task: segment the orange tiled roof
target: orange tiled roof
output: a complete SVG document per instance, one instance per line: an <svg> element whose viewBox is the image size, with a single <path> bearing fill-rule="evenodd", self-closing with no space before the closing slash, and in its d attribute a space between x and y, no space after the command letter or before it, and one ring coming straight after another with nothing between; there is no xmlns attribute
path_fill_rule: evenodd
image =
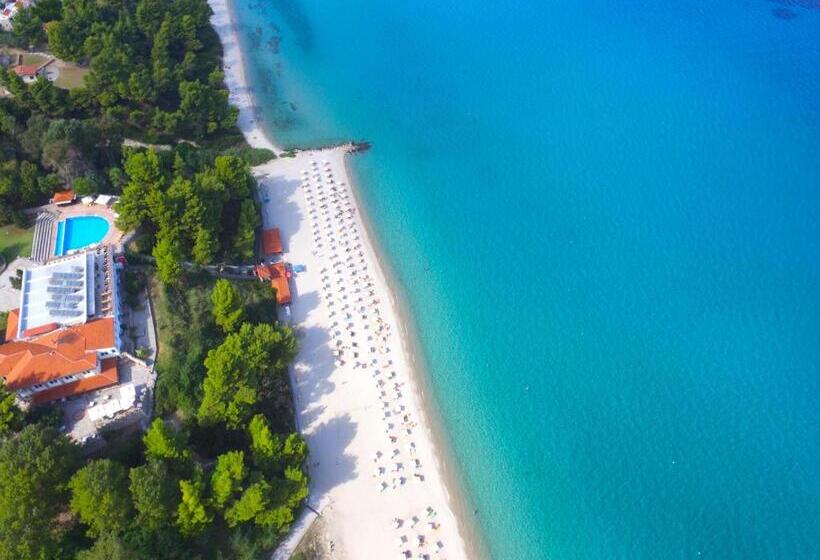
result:
<svg viewBox="0 0 820 560"><path fill-rule="evenodd" d="M262 251L264 255L279 254L283 252L283 249L281 241L280 230L277 228L272 228L270 229L266 229L262 231Z"/></svg>
<svg viewBox="0 0 820 560"><path fill-rule="evenodd" d="M7 387L12 390L20 389L57 378L93 369L97 367L97 350L115 346L114 318L110 317L90 321L86 323L51 332L32 340L23 340L8 342L0 346L0 372L6 380Z"/></svg>
<svg viewBox="0 0 820 560"><path fill-rule="evenodd" d="M285 265L284 263L280 262L269 265L273 273L272 275L271 284L276 291L277 304L285 304L291 302L291 295Z"/></svg>
<svg viewBox="0 0 820 560"><path fill-rule="evenodd" d="M285 304L291 302L291 296L285 263L279 262L271 264L260 264L255 267L256 276L262 280L270 281L271 285L276 291L277 304Z"/></svg>
<svg viewBox="0 0 820 560"><path fill-rule="evenodd" d="M34 65L18 65L13 68L14 72L19 76L36 76L38 67Z"/></svg>
<svg viewBox="0 0 820 560"><path fill-rule="evenodd" d="M55 192L52 198L53 203L59 203L70 202L75 199L75 192L71 189L67 190Z"/></svg>
<svg viewBox="0 0 820 560"><path fill-rule="evenodd" d="M19 321L19 308L17 308L9 311L7 319L7 322L5 334L5 340L8 341L14 340L16 338Z"/></svg>
<svg viewBox="0 0 820 560"><path fill-rule="evenodd" d="M110 358L101 361L101 372L97 375L35 393L32 397L33 404L40 404L62 398L76 395L110 386L116 384L119 380L117 358Z"/></svg>
<svg viewBox="0 0 820 560"><path fill-rule="evenodd" d="M59 328L59 323L54 322L27 329L23 331L23 336L27 338L36 336L47 333Z"/></svg>

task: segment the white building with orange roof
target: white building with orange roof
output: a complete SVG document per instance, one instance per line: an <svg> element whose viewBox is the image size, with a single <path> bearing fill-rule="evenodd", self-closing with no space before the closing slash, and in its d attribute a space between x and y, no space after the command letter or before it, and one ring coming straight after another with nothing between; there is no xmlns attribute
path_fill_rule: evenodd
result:
<svg viewBox="0 0 820 560"><path fill-rule="evenodd" d="M73 396L116 384L119 379L117 361L122 345L116 275L119 265L114 262L109 248L101 248L52 261L45 265L25 270L22 280L20 307L9 312L5 344L0 345L0 374L9 390L15 391L22 400L37 404Z"/></svg>

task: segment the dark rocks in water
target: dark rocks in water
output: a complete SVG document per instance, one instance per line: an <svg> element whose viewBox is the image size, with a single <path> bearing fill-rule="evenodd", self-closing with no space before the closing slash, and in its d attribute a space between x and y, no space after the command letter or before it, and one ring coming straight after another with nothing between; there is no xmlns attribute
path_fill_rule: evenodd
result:
<svg viewBox="0 0 820 560"><path fill-rule="evenodd" d="M288 105L289 106L291 110L295 112L297 109L296 105L292 102L289 102Z"/></svg>
<svg viewBox="0 0 820 560"><path fill-rule="evenodd" d="M349 153L358 153L368 151L371 147L371 143L366 141L360 141L358 142L351 142L350 145Z"/></svg>
<svg viewBox="0 0 820 560"><path fill-rule="evenodd" d="M783 7L773 8L772 12L773 16L779 19L786 20L791 20L797 18L797 13L787 8Z"/></svg>

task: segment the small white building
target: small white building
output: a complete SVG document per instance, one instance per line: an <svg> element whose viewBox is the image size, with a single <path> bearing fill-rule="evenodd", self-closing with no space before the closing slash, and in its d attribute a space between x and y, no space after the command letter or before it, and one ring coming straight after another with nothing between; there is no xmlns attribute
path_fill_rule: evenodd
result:
<svg viewBox="0 0 820 560"><path fill-rule="evenodd" d="M18 0L11 2L0 0L0 29L7 31L11 31L13 27L12 20L19 10L30 7L34 3L33 0Z"/></svg>
<svg viewBox="0 0 820 560"><path fill-rule="evenodd" d="M32 65L18 65L13 68L14 72L22 79L24 83L29 84L35 82L39 75L41 75L41 70L38 66Z"/></svg>
<svg viewBox="0 0 820 560"><path fill-rule="evenodd" d="M12 21L18 10L17 2L11 2L3 5L0 11L0 28L4 31L11 31L13 26Z"/></svg>

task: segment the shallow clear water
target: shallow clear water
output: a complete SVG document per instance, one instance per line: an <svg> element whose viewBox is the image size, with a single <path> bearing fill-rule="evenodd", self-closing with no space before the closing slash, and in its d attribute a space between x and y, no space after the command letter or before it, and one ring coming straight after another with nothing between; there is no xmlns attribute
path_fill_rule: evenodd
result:
<svg viewBox="0 0 820 560"><path fill-rule="evenodd" d="M107 234L109 227L107 220L97 216L80 216L76 217L72 217L58 223L57 233L55 247L55 256L61 256L73 250L80 249L101 241Z"/></svg>
<svg viewBox="0 0 820 560"><path fill-rule="evenodd" d="M372 140L373 150L352 160L359 188L383 249L408 299L429 369L430 383L477 526L493 558L793 558L820 558L820 290L820 192L820 13L811 2L744 1L656 3L631 1L466 3L432 2L395 3L237 0L235 5L266 119L278 141L313 146L351 138Z"/></svg>

